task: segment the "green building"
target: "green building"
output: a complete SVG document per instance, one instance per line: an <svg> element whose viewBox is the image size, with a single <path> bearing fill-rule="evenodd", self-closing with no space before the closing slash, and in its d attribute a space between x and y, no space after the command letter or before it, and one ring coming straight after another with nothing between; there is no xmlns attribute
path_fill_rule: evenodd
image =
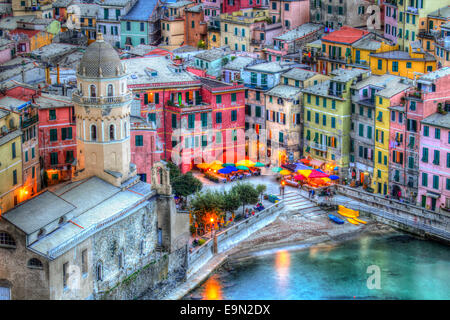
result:
<svg viewBox="0 0 450 320"><path fill-rule="evenodd" d="M360 81L368 75L368 71L356 69L351 70L341 69L336 69L329 74L333 77L321 83L303 89L304 121L303 139L304 141L304 155L313 158L312 165L328 169L332 167L322 167L326 164L339 167L339 171L335 173L344 178L348 175L350 147L351 115L351 99L350 86L356 81Z"/></svg>

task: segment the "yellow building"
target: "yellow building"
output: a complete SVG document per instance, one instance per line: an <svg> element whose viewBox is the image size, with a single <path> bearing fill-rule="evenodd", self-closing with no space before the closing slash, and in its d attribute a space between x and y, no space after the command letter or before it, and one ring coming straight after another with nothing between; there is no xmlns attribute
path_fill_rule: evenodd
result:
<svg viewBox="0 0 450 320"><path fill-rule="evenodd" d="M16 113L0 107L0 182L0 215L11 209L25 198L22 188L22 161L21 138L22 132L19 127L20 123L20 116Z"/></svg>
<svg viewBox="0 0 450 320"><path fill-rule="evenodd" d="M330 79L330 77L319 73L298 68L294 68L282 74L280 80L280 84L288 85L293 87L302 88L306 88L315 85L324 81Z"/></svg>
<svg viewBox="0 0 450 320"><path fill-rule="evenodd" d="M13 15L16 16L33 15L41 19L46 18L44 19L49 19L53 18L53 8L51 0L12 0Z"/></svg>
<svg viewBox="0 0 450 320"><path fill-rule="evenodd" d="M209 50L213 48L217 48L221 46L221 38L220 27L212 26L208 26L207 35L207 49Z"/></svg>
<svg viewBox="0 0 450 320"><path fill-rule="evenodd" d="M88 40L88 44L95 42L96 37L97 25L96 27L97 18L100 8L97 4L77 3L76 5L76 9L73 10L73 12L68 12L68 21L66 25L73 29L81 32L87 36ZM67 30L63 27L63 31Z"/></svg>
<svg viewBox="0 0 450 320"><path fill-rule="evenodd" d="M397 25L398 32L397 35L397 42L399 45L400 50L407 51L409 50L411 42L416 41L419 34L420 30L426 28L427 18L428 14L437 10L443 6L443 2L441 1L426 0L418 1L402 0L404 1L397 1L398 12Z"/></svg>
<svg viewBox="0 0 450 320"><path fill-rule="evenodd" d="M220 15L220 34L221 32L220 42L221 46L228 45L232 50L239 51L251 51L251 47L252 33L255 28L264 23L266 23L269 18L268 9L252 8L238 10L232 13L224 13Z"/></svg>
<svg viewBox="0 0 450 320"><path fill-rule="evenodd" d="M191 6L193 3L189 1L180 0L180 1L165 4L165 10L162 18L161 19L161 46L169 50L178 48L179 46L183 45L185 38L185 9Z"/></svg>
<svg viewBox="0 0 450 320"><path fill-rule="evenodd" d="M389 194L389 168L390 146L390 107L397 106L401 104L401 99L404 95L406 90L412 85L404 81L399 81L394 83L391 82L386 88L375 93L375 122L374 161L374 170L372 182L373 183L372 187L375 191L377 193L386 195Z"/></svg>
<svg viewBox="0 0 450 320"><path fill-rule="evenodd" d="M370 53L370 65L372 73L378 75L386 74L387 73L411 79L414 79L416 74L424 74L436 70L437 63L435 58L429 53L422 49L422 47L419 41L415 41L410 43L410 52L400 51L399 50L377 53Z"/></svg>
<svg viewBox="0 0 450 320"><path fill-rule="evenodd" d="M382 40L375 38L371 35L372 36L365 37L352 44L351 49L351 59L347 66L354 67L369 69L370 67L370 54L375 53L381 53L391 51L398 50L398 46L387 42L386 40Z"/></svg>

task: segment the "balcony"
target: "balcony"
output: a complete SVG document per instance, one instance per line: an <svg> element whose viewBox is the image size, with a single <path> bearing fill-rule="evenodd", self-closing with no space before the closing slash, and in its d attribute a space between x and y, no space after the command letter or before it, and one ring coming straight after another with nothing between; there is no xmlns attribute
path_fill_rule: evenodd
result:
<svg viewBox="0 0 450 320"><path fill-rule="evenodd" d="M24 129L32 125L33 124L38 122L38 115L34 115L36 116L27 117L22 120L22 122L21 127Z"/></svg>
<svg viewBox="0 0 450 320"><path fill-rule="evenodd" d="M418 91L410 91L407 95L408 98L411 98L416 99L422 101L423 101L423 92L416 90Z"/></svg>
<svg viewBox="0 0 450 320"><path fill-rule="evenodd" d="M315 142L311 142L310 145L311 148L317 150L326 152L327 150L327 146L325 145L320 144Z"/></svg>
<svg viewBox="0 0 450 320"><path fill-rule="evenodd" d="M128 93L122 96L100 97L90 97L80 96L79 93L74 93L73 96L73 101L77 103L93 105L111 104L115 104L122 103L130 101L132 97L132 93Z"/></svg>
<svg viewBox="0 0 450 320"><path fill-rule="evenodd" d="M324 60L332 62L337 62L342 64L346 64L347 63L347 59L345 57L334 55L330 56L326 54L321 53L317 55L318 59Z"/></svg>

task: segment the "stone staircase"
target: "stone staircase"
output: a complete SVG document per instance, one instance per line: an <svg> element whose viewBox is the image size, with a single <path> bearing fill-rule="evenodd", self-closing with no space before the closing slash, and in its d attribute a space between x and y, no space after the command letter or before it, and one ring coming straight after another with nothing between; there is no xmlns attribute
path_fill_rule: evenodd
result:
<svg viewBox="0 0 450 320"><path fill-rule="evenodd" d="M295 215L300 215L306 217L311 217L326 214L322 209L313 202L303 195L301 194L300 190L292 189L286 189L284 196L285 206L285 210L286 214L290 216ZM276 195L280 198L283 196Z"/></svg>

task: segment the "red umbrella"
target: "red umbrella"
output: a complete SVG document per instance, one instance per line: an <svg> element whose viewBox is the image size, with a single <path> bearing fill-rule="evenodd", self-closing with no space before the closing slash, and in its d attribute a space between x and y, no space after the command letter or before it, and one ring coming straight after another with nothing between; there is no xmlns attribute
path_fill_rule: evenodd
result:
<svg viewBox="0 0 450 320"><path fill-rule="evenodd" d="M294 179L298 181L306 180L304 179L306 178L302 175L301 174L294 176Z"/></svg>
<svg viewBox="0 0 450 320"><path fill-rule="evenodd" d="M315 170L313 170L309 176L308 178L321 178L328 177L328 175L322 172Z"/></svg>

